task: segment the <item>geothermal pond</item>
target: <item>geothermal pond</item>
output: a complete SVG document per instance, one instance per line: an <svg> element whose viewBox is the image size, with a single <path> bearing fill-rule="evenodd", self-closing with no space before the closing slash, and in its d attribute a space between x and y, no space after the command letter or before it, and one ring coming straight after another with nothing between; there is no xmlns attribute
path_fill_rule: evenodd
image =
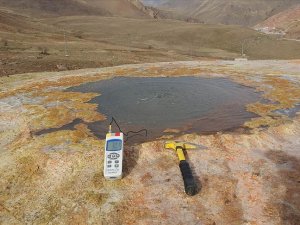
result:
<svg viewBox="0 0 300 225"><path fill-rule="evenodd" d="M261 100L260 95L251 88L245 87L224 78L213 78L181 77L171 78L165 77L153 78L119 77L108 80L86 83L76 87L72 87L66 90L76 92L93 92L102 94L94 99L90 102L98 104L98 108L99 112L107 116L108 120L88 124L90 130L96 135L101 138L105 137L110 119L112 117L116 118L123 131L138 130L145 128L148 130L148 138L156 138L165 134L176 133L190 133L194 132L203 133L209 133L234 129L242 126L244 122L257 115L247 112L245 107L247 104ZM81 120L76 120L71 123L59 129L72 129ZM113 130L118 131L115 125ZM49 130L40 132L42 133L49 132Z"/></svg>

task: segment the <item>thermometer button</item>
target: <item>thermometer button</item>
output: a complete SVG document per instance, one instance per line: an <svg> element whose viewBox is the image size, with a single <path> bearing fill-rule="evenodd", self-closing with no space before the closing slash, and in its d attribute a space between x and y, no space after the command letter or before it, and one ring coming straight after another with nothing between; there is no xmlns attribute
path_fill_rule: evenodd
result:
<svg viewBox="0 0 300 225"><path fill-rule="evenodd" d="M116 159L120 157L120 155L116 153L112 153L108 155L108 158L111 159Z"/></svg>

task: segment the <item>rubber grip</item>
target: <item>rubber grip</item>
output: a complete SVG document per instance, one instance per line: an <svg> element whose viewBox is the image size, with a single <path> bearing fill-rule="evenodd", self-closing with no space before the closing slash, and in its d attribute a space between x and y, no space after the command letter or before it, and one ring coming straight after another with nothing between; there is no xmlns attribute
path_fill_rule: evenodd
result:
<svg viewBox="0 0 300 225"><path fill-rule="evenodd" d="M187 161L185 160L181 160L183 161L180 161L179 165L183 179L184 183L185 190L186 194L192 196L196 194L197 194L197 185L195 181L193 176L192 171Z"/></svg>

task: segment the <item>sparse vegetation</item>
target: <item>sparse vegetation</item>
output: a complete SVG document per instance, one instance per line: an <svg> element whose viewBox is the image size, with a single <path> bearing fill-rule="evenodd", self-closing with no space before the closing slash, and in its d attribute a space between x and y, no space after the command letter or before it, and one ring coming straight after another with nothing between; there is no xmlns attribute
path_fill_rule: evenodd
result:
<svg viewBox="0 0 300 225"><path fill-rule="evenodd" d="M50 55L49 52L48 48L46 47L40 47L42 46L38 47L38 49L40 53L38 54L45 55Z"/></svg>
<svg viewBox="0 0 300 225"><path fill-rule="evenodd" d="M257 42L246 49L247 56L251 59L287 59L300 58L300 42L275 39L271 36L265 35L250 29L237 26L211 25L165 20L143 20L112 17L108 18L95 16L80 16L48 18L37 23L33 22L31 18L21 19L16 16L9 24L17 22L25 27L30 27L36 33L9 33L14 40L14 49L8 48L0 53L0 58L5 58L6 64L0 72L0 76L35 71L59 71L58 64L68 65L69 69L91 68L136 63L167 61L188 61L206 58L221 59L231 59L241 56L241 42L248 38L254 39L261 36L261 41ZM64 36L62 32L63 28L67 28L68 38L68 50L72 51L69 57L65 57L64 51L65 47ZM30 51L23 51L29 47L39 50L38 63L32 59ZM17 63L12 67L10 62ZM43 57L51 54L51 57Z"/></svg>
<svg viewBox="0 0 300 225"><path fill-rule="evenodd" d="M251 44L250 48L245 43L246 54L249 59L291 59L300 58L300 42L283 40L278 40L269 35L264 35L251 29L239 26L209 25L191 21L187 22L172 20L145 20L114 17L90 16L83 15L69 16L63 16L51 17L44 19L39 19L32 17L26 17L13 11L9 13L1 10L0 19L7 30L4 37L9 37L9 44L6 40L0 44L0 59L5 59L5 64L0 72L0 76L21 73L37 71L54 71L63 70L59 65L68 65L68 69L92 68L135 63L170 61L179 61L204 59L208 58L215 59L233 59L241 55L241 43L244 39L261 37L259 43ZM26 49L38 49L40 54L33 59L31 51L23 51ZM64 30L68 34L67 47L67 53L65 52ZM22 33L16 32L20 28ZM65 58L65 53L70 56ZM112 4L107 0L106 4ZM44 57L51 54L51 57Z"/></svg>
<svg viewBox="0 0 300 225"><path fill-rule="evenodd" d="M2 39L1 42L3 47L6 47L4 48L8 47L8 40L6 39Z"/></svg>
<svg viewBox="0 0 300 225"><path fill-rule="evenodd" d="M252 1L246 0L190 0L141 0L147 3L147 5L151 5L163 10L170 11L173 13L179 14L178 18L181 16L185 17L187 21L203 21L209 24L234 24L246 26L251 26L255 25L268 17L288 8L292 8L299 3L299 0L250 0Z"/></svg>
<svg viewBox="0 0 300 225"><path fill-rule="evenodd" d="M79 31L78 31L74 33L74 35L76 38L83 39L83 32Z"/></svg>

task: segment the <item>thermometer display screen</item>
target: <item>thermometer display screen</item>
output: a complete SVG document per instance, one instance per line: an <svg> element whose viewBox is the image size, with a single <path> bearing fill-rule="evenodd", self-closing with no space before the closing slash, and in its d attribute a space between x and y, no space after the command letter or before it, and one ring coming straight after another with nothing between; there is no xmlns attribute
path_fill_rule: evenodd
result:
<svg viewBox="0 0 300 225"><path fill-rule="evenodd" d="M120 140L111 140L107 142L107 149L105 150L110 151L120 151L122 148L122 141Z"/></svg>

